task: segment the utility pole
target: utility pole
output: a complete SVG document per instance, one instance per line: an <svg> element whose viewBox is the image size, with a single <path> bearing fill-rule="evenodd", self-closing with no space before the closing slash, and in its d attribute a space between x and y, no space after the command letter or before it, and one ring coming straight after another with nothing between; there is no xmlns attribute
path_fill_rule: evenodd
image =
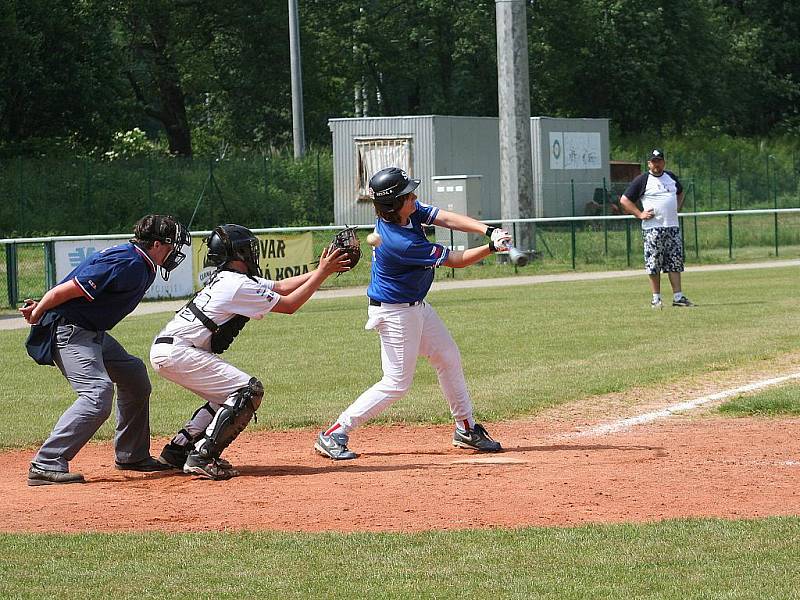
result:
<svg viewBox="0 0 800 600"><path fill-rule="evenodd" d="M501 219L534 218L532 158L531 147L529 73L526 13L526 0L495 0L496 12L499 128L501 191ZM535 231L532 224L522 224L516 228L517 239L513 242L523 251L535 250Z"/></svg>
<svg viewBox="0 0 800 600"><path fill-rule="evenodd" d="M299 30L299 17L297 0L288 0L289 20L290 59L291 77L292 107L294 158L298 159L303 157L306 150L305 141L303 108L302 77Z"/></svg>

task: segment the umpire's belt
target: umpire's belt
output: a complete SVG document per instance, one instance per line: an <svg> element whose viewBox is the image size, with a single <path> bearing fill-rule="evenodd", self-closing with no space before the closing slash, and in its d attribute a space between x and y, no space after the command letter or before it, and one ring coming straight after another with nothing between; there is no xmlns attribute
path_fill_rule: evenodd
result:
<svg viewBox="0 0 800 600"><path fill-rule="evenodd" d="M155 339L154 343L157 344L173 344L174 342L174 338L170 336L166 336L164 337L159 337Z"/></svg>
<svg viewBox="0 0 800 600"><path fill-rule="evenodd" d="M369 297L369 305L372 306L392 305L395 306L410 307L422 304L422 300L412 302L394 303L396 304L388 303L382 303Z"/></svg>

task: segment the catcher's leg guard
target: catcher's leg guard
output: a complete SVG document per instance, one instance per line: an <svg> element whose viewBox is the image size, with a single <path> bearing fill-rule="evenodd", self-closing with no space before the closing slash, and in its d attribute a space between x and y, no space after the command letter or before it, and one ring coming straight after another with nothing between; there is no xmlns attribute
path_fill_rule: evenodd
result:
<svg viewBox="0 0 800 600"><path fill-rule="evenodd" d="M247 386L239 389L220 408L209 425L203 438L199 443L197 450L201 457L217 459L224 449L231 444L245 428L254 416L261 403L264 391L262 383L257 378L251 378Z"/></svg>

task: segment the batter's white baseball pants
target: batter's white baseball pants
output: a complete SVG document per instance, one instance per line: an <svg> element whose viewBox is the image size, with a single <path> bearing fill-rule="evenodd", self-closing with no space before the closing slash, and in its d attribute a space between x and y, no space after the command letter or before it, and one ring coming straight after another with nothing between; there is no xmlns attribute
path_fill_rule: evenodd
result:
<svg viewBox="0 0 800 600"><path fill-rule="evenodd" d="M367 390L336 419L345 433L380 413L409 392L414 377L418 355L425 356L436 371L440 385L454 418L458 423L472 419L472 403L466 386L459 349L446 327L434 309L426 302L413 306L406 304L383 304L379 306L369 306L368 320L364 329L377 331L380 337L383 378Z"/></svg>

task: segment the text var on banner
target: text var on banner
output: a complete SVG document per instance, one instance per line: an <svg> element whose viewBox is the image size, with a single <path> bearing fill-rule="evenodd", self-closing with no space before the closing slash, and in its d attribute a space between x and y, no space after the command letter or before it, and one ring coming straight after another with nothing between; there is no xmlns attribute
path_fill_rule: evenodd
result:
<svg viewBox="0 0 800 600"><path fill-rule="evenodd" d="M301 235L263 234L258 235L260 255L259 262L262 269L264 278L276 281L309 272L315 267L315 259L313 251L313 235L310 231ZM208 247L199 241L192 244L193 260L195 275L194 279L197 289L202 288L216 268L207 258Z"/></svg>

